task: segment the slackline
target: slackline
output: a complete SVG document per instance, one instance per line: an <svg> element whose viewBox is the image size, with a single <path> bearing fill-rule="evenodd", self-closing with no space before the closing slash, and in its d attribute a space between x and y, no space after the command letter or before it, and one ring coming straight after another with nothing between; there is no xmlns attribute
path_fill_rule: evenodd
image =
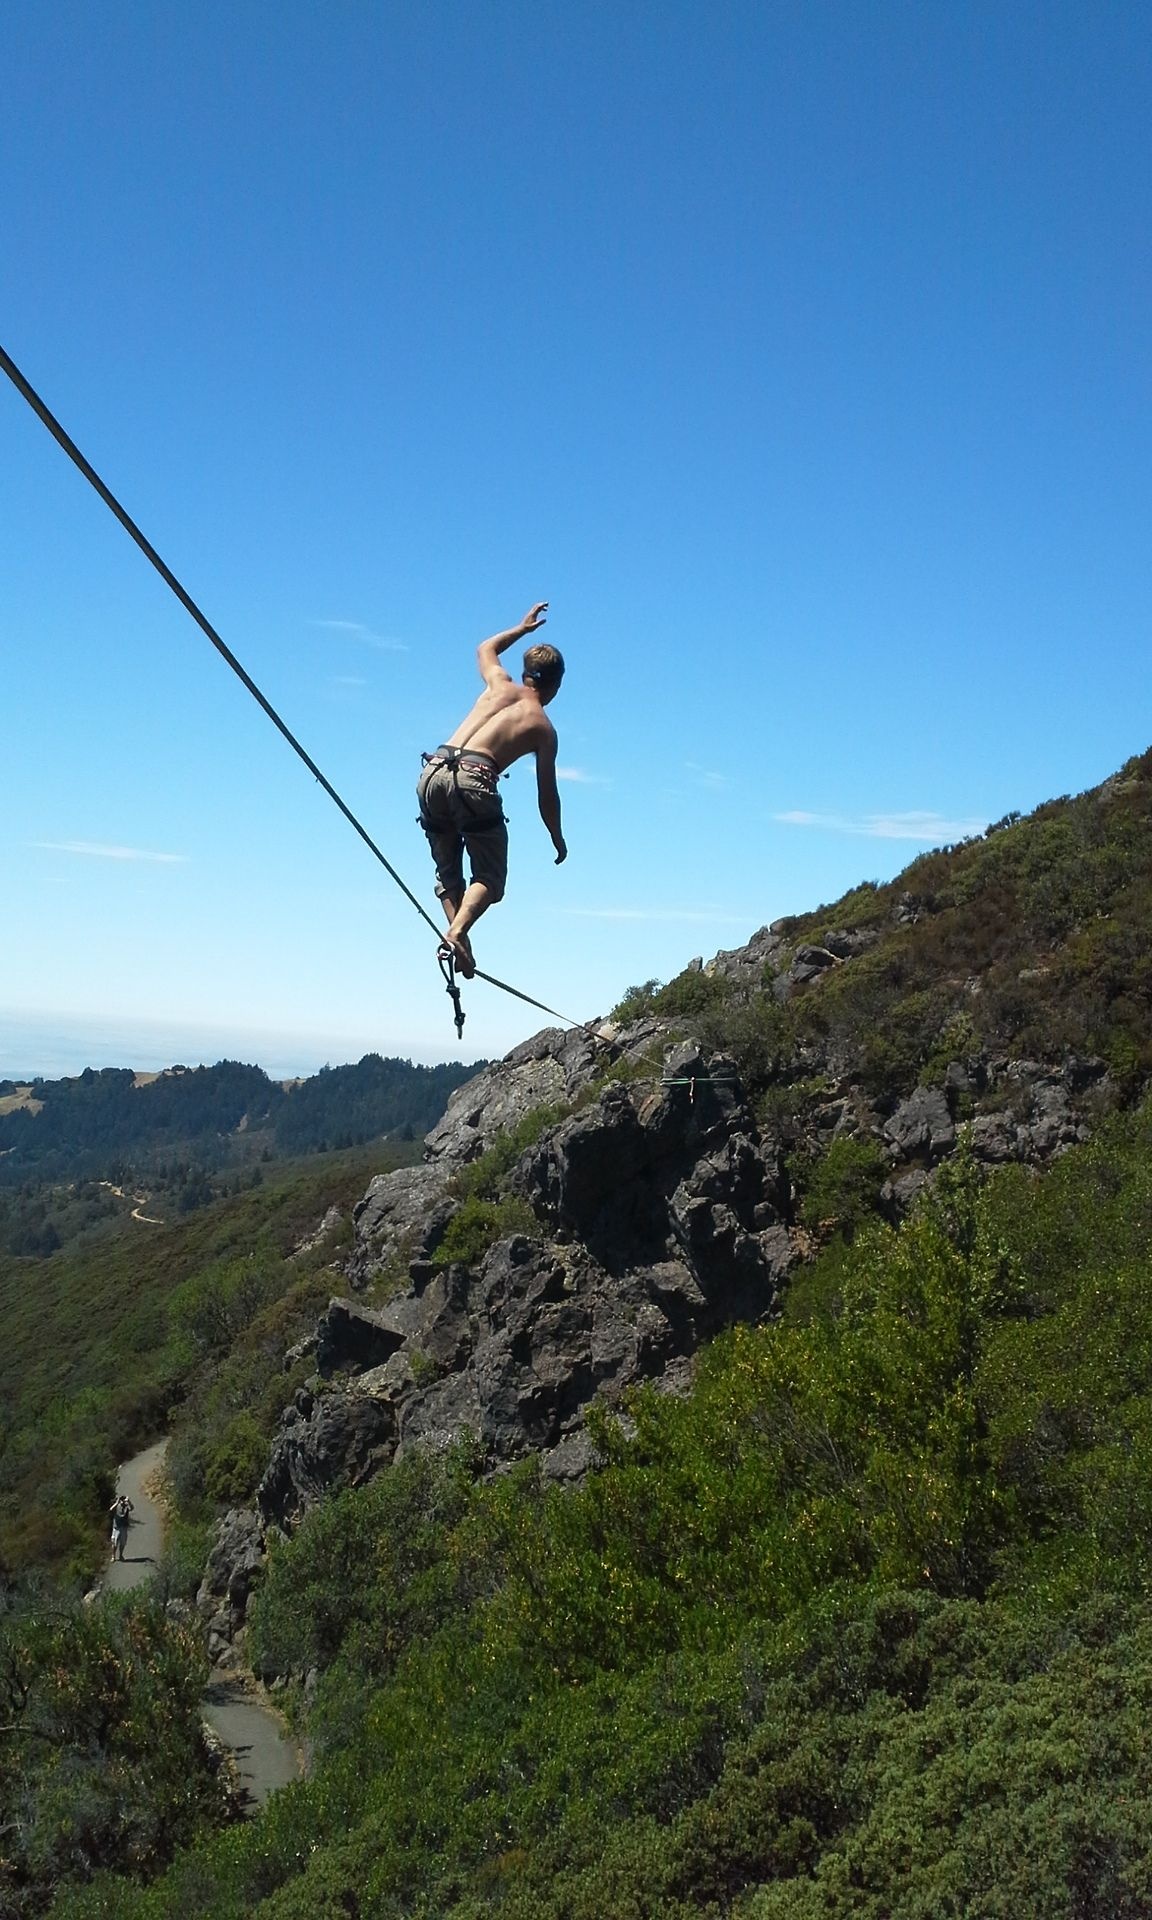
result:
<svg viewBox="0 0 1152 1920"><path fill-rule="evenodd" d="M113 494L5 350L0 344L0 366L41 421L96 492L239 679L439 940L443 932L291 730L114 494ZM590 1023L572 1019L509 984L477 969L474 976L572 1027L593 1031Z"/></svg>

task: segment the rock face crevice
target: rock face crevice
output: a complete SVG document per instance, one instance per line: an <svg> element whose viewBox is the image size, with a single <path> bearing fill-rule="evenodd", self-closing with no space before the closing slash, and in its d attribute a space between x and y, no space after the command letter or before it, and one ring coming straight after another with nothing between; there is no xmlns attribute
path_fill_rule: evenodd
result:
<svg viewBox="0 0 1152 1920"><path fill-rule="evenodd" d="M704 1288L721 1289L735 1262L745 1271L763 1267L768 1287L779 1256L767 1256L756 1236L781 1222L789 1200L776 1155L766 1158L733 1063L720 1054L706 1059L691 1042L668 1051L662 1082L648 1088L613 1082L589 1108L552 1129L519 1163L513 1183L531 1205L544 1231L554 1238L582 1244L608 1273L619 1278L636 1266L679 1254Z"/></svg>

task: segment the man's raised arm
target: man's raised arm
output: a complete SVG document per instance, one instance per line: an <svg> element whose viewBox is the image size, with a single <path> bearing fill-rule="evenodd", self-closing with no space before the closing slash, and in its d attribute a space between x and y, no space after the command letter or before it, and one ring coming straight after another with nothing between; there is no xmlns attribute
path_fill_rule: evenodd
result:
<svg viewBox="0 0 1152 1920"><path fill-rule="evenodd" d="M489 685L512 678L499 663L499 656L528 633L534 632L545 623L548 602L541 602L533 606L517 626L482 641L477 650L478 667L483 679Z"/></svg>

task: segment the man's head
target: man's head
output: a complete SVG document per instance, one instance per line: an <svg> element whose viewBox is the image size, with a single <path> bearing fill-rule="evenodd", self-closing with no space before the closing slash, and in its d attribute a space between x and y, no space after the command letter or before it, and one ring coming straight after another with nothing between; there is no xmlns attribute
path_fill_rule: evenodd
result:
<svg viewBox="0 0 1152 1920"><path fill-rule="evenodd" d="M565 669L563 658L558 649L547 643L538 643L528 648L523 655L523 678L526 683L534 687L545 704L552 698L559 688Z"/></svg>

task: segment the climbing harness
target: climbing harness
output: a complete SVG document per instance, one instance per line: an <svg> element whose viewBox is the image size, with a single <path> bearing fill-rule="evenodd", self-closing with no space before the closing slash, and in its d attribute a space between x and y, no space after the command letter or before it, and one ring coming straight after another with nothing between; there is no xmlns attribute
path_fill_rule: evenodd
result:
<svg viewBox="0 0 1152 1920"><path fill-rule="evenodd" d="M432 753L421 753L422 774L418 790L421 808L416 820L432 844L440 830L430 813L422 775L429 770L443 768L451 774L452 793L457 812L450 829L455 833L461 814L469 816L466 831L469 836L505 829L506 823L498 798L499 768L492 756L483 751L445 745L441 745ZM460 786L460 770L474 774L483 795L497 799L496 812L488 819L477 819L474 796Z"/></svg>
<svg viewBox="0 0 1152 1920"><path fill-rule="evenodd" d="M439 940L441 930L239 661L165 562L48 408L1 344L0 367L66 454L77 467L291 747ZM478 968L474 976L568 1025L594 1035L593 1024L572 1019ZM446 988L453 999L458 1038L462 1034L463 1018L453 961Z"/></svg>
<svg viewBox="0 0 1152 1920"><path fill-rule="evenodd" d="M459 772L461 768L476 773L487 790L495 794L500 771L494 758L485 751L441 744L433 753L421 753L422 767L443 766L452 771L455 787L459 789Z"/></svg>

